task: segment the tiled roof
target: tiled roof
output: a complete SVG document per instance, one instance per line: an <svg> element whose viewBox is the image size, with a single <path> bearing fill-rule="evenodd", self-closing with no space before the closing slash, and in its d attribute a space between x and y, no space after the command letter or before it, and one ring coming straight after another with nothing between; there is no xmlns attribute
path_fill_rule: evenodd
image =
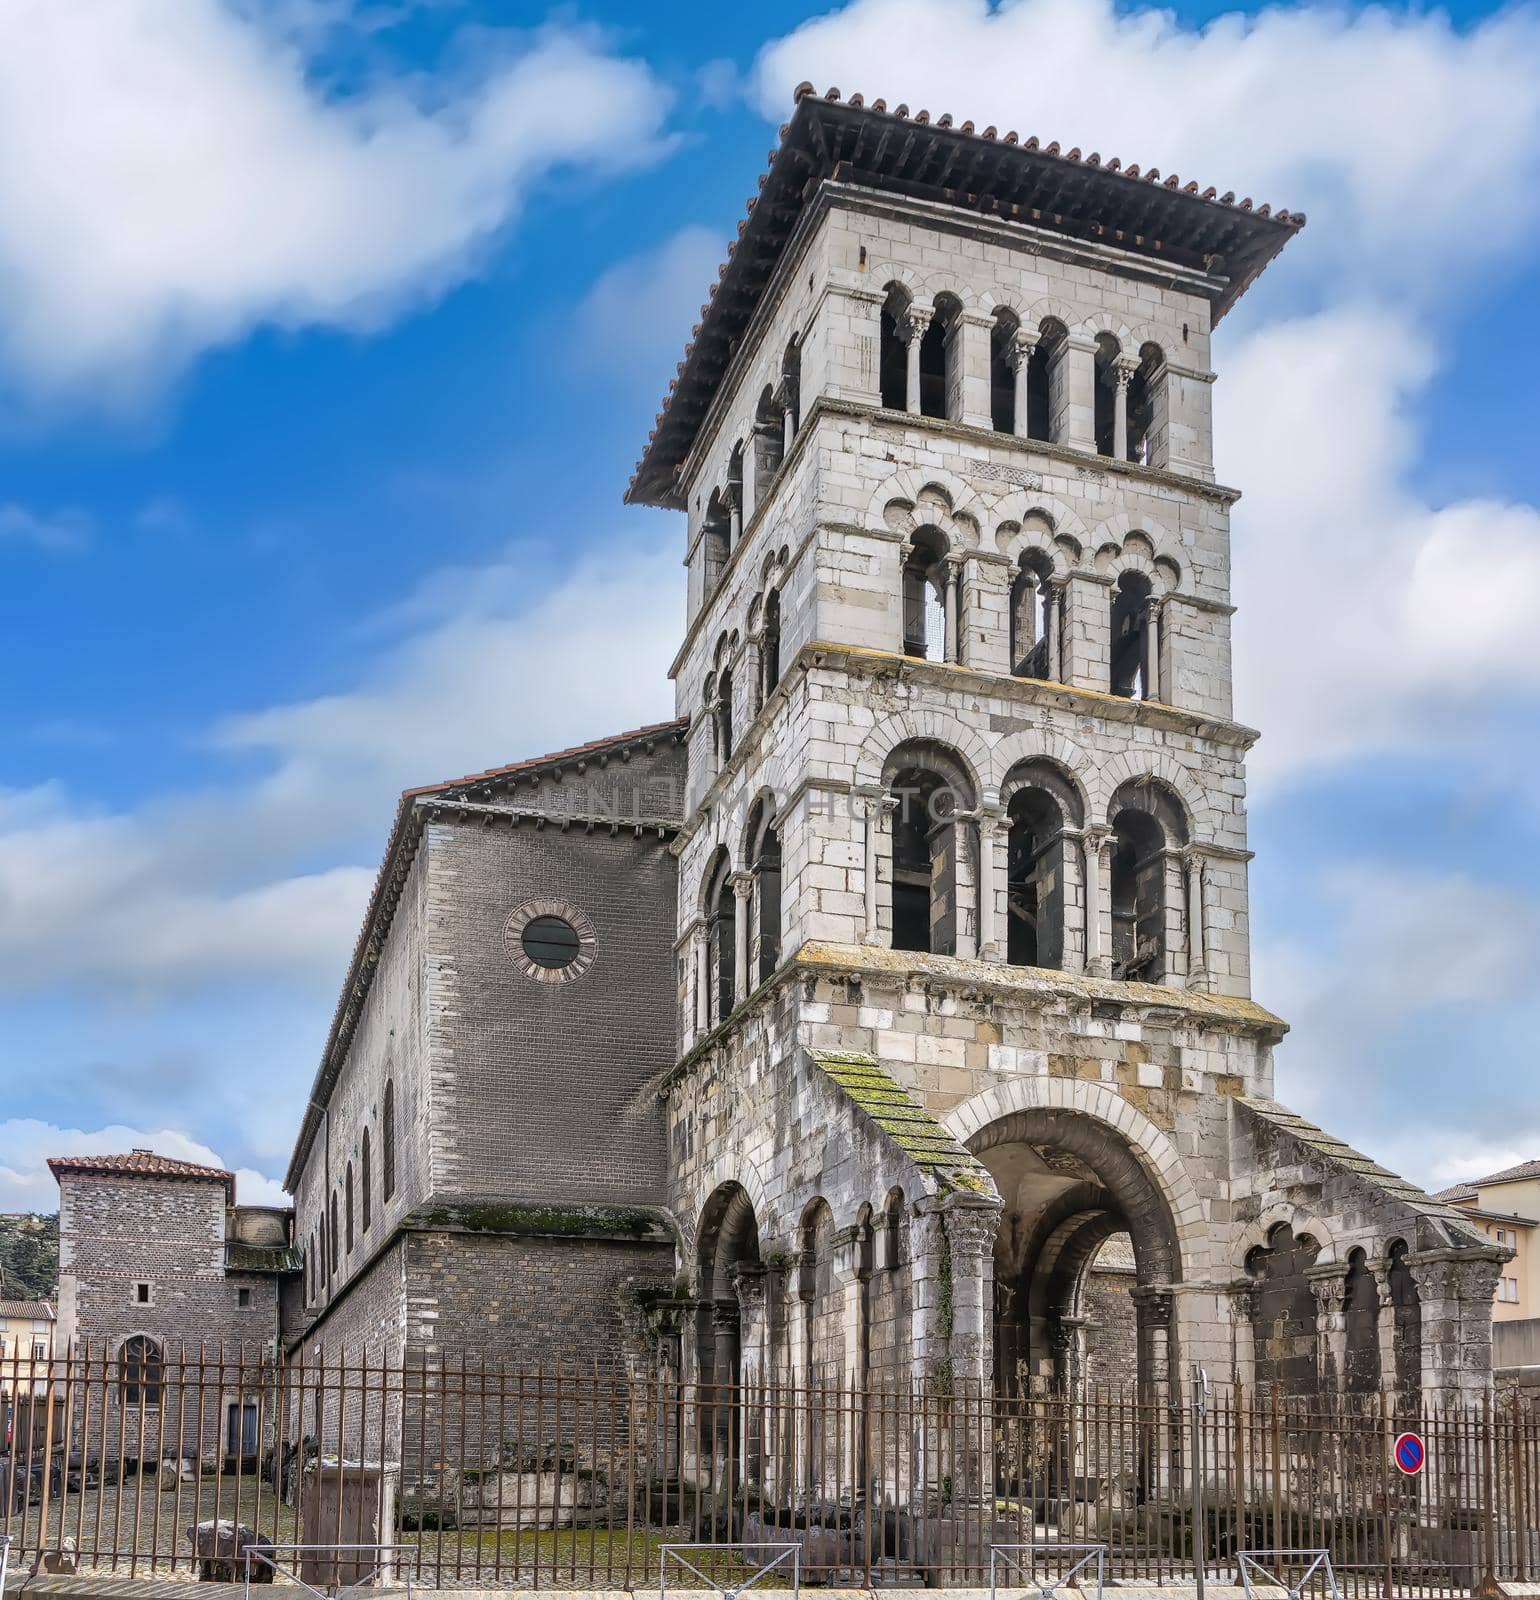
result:
<svg viewBox="0 0 1540 1600"><path fill-rule="evenodd" d="M1444 1204L1460 1204L1478 1199L1477 1189L1468 1184L1462 1183L1434 1192L1432 1198Z"/></svg>
<svg viewBox="0 0 1540 1600"><path fill-rule="evenodd" d="M683 718L644 727L554 752L430 785L405 790L403 796L414 798L478 785L540 769L585 763L587 759L605 754L621 746L665 735L678 735L688 729L689 718Z"/></svg>
<svg viewBox="0 0 1540 1600"><path fill-rule="evenodd" d="M1421 1189L1277 1102L1260 1096L1240 1096L1237 1102L1266 1122L1293 1137L1316 1154L1379 1193L1409 1207L1415 1214L1441 1224L1451 1244L1462 1245L1484 1243L1481 1235L1471 1227L1468 1213Z"/></svg>
<svg viewBox="0 0 1540 1600"><path fill-rule="evenodd" d="M48 1158L48 1164L56 1179L65 1174L216 1181L224 1185L231 1205L235 1198L235 1178L232 1172L162 1156L149 1151L136 1150L127 1154Z"/></svg>
<svg viewBox="0 0 1540 1600"><path fill-rule="evenodd" d="M628 489L628 501L680 508L676 476L709 410L713 397L797 226L825 180L957 205L1000 219L1107 245L1212 278L1221 285L1214 313L1216 323L1306 220L1303 215L1269 207L1140 165L986 127L896 106L831 89L821 97L806 82L797 89L794 108L720 269Z"/></svg>
<svg viewBox="0 0 1540 1600"><path fill-rule="evenodd" d="M372 982L375 960L389 930L401 884L414 857L420 829L420 802L536 771L556 769L661 738L680 739L688 727L688 718L647 726L492 769L403 791L384 854L366 907L284 1183L292 1191L319 1120L318 1105L324 1104L343 1058L359 1009Z"/></svg>
<svg viewBox="0 0 1540 1600"><path fill-rule="evenodd" d="M1540 1179L1540 1160L1529 1160L1478 1179L1472 1180L1462 1187L1475 1189L1480 1187L1511 1182Z"/></svg>
<svg viewBox="0 0 1540 1600"><path fill-rule="evenodd" d="M50 1302L41 1300L18 1300L0 1299L0 1318L51 1322L56 1320L54 1309Z"/></svg>

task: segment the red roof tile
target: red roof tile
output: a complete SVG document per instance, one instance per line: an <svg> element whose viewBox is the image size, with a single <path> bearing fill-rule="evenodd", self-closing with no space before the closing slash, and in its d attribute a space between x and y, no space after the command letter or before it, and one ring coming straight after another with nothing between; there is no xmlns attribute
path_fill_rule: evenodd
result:
<svg viewBox="0 0 1540 1600"><path fill-rule="evenodd" d="M48 1164L56 1179L65 1174L218 1181L225 1187L231 1205L235 1200L235 1175L230 1171L161 1156L149 1151L136 1150L126 1154L92 1155L49 1158Z"/></svg>

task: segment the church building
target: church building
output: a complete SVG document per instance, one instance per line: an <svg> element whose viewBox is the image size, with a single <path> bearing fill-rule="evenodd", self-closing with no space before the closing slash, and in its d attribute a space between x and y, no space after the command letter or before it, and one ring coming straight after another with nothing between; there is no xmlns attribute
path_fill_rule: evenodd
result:
<svg viewBox="0 0 1540 1600"><path fill-rule="evenodd" d="M1251 996L1245 760L1258 733L1235 720L1231 699L1230 512L1240 493L1217 477L1212 445L1212 332L1306 219L1111 158L804 86L694 331L629 489L628 502L678 511L686 571L674 721L407 792L402 799L286 1177L305 1265L284 1312L288 1347L347 1347L410 1363L471 1349L513 1364L618 1357L702 1377L1026 1385L1135 1378L1146 1394L1166 1393L1190 1364L1292 1394L1393 1389L1404 1399L1479 1395L1489 1383L1491 1298L1505 1255L1463 1217L1290 1111L1275 1098L1274 1053L1286 1025Z"/></svg>

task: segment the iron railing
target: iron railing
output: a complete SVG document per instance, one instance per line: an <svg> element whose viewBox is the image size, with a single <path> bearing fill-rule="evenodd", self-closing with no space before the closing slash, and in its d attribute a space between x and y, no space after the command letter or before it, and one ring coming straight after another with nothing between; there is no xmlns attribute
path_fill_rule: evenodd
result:
<svg viewBox="0 0 1540 1600"><path fill-rule="evenodd" d="M1491 1401L1472 1409L1409 1408L1373 1394L1330 1406L1228 1389L1197 1411L1176 1397L1109 1391L994 1394L938 1383L859 1388L842 1382L717 1385L611 1367L521 1371L466 1355L389 1363L363 1351L307 1352L276 1364L266 1352L166 1349L150 1362L83 1345L48 1361L0 1362L0 1399L9 1451L0 1461L0 1535L10 1539L13 1569L70 1561L93 1573L243 1575L246 1548L324 1546L393 1548L423 1588L616 1588L658 1584L664 1545L729 1546L724 1581L748 1579L753 1548L794 1546L804 1584L987 1584L995 1547L1103 1547L1108 1581L1190 1582L1197 1567L1237 1584L1246 1551L1326 1551L1344 1594L1448 1596L1471 1594L1490 1579L1540 1580L1540 1416L1523 1404ZM1427 1466L1414 1478L1397 1471L1391 1445L1406 1428L1423 1435Z"/></svg>

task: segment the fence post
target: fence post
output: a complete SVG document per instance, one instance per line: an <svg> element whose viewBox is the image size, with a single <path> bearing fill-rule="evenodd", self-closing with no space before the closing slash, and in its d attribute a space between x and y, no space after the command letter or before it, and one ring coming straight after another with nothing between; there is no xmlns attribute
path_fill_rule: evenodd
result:
<svg viewBox="0 0 1540 1600"><path fill-rule="evenodd" d="M1192 1544L1196 1586L1196 1600L1205 1600L1206 1531L1205 1522L1205 1494L1206 1454L1203 1430L1209 1384L1207 1375L1201 1366L1194 1364L1191 1371L1192 1474Z"/></svg>
<svg viewBox="0 0 1540 1600"><path fill-rule="evenodd" d="M1494 1433L1492 1410L1492 1392L1490 1387L1483 1393L1482 1412L1482 1437L1483 1459L1482 1477L1483 1523L1483 1559L1484 1569L1480 1589L1483 1595L1498 1595L1495 1532L1495 1504L1493 1463Z"/></svg>

